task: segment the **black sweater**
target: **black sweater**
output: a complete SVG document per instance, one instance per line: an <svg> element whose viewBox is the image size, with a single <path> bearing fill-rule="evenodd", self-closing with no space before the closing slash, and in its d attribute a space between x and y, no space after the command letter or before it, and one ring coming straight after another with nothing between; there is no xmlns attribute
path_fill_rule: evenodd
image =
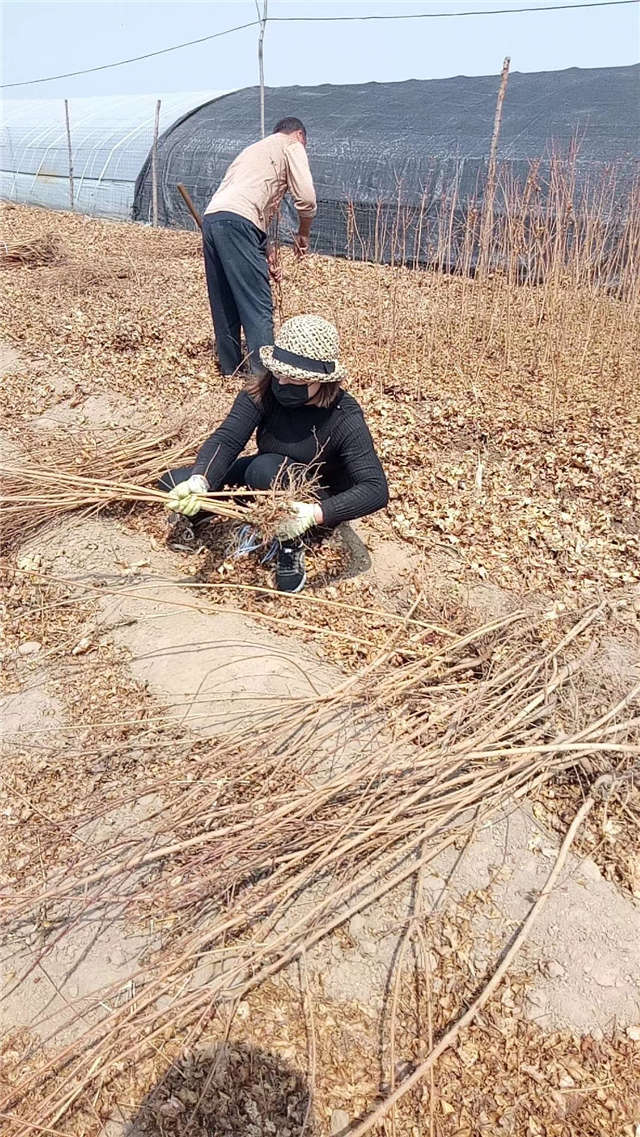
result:
<svg viewBox="0 0 640 1137"><path fill-rule="evenodd" d="M313 464L319 471L322 489L322 506L325 524L331 526L372 513L386 506L388 499L387 482L359 404L350 394L342 392L330 407L324 408L308 405L293 409L281 406L268 389L261 406L244 391L238 395L228 416L205 442L198 453L192 473L205 475L214 492L223 485L228 470L257 429L258 452L278 454L300 463Z"/></svg>

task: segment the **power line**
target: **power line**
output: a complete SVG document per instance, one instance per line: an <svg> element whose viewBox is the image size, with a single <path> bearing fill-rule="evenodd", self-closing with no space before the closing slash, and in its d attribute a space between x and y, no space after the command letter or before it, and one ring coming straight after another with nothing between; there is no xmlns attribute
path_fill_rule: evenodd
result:
<svg viewBox="0 0 640 1137"><path fill-rule="evenodd" d="M640 0L583 0L578 3L483 10L450 11L396 14L384 14L349 16L283 16L268 17L265 23L280 22L333 22L374 21L474 17L555 11L560 11L637 4ZM162 49L108 64L61 74L29 80L0 84L0 89L4 89L27 85L33 85L92 73L140 61L198 44L258 25L263 21L255 20L241 25Z"/></svg>
<svg viewBox="0 0 640 1137"><path fill-rule="evenodd" d="M49 82L59 79L92 73L139 61L194 45L257 25L258 21L254 20L248 23L211 34L189 41L138 56L112 63L62 74L29 80L0 84L0 89Z"/></svg>
<svg viewBox="0 0 640 1137"><path fill-rule="evenodd" d="M438 12L391 14L379 14L348 16L295 16L269 17L269 22L331 22L422 19L487 16L501 14L515 14L531 12L556 11L612 6L638 3L640 0L585 0L578 3L486 10L478 10L451 12Z"/></svg>

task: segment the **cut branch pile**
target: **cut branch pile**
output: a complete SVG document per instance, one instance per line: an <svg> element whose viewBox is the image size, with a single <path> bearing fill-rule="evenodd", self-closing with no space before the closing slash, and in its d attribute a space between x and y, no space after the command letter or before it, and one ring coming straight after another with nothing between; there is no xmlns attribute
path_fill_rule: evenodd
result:
<svg viewBox="0 0 640 1137"><path fill-rule="evenodd" d="M76 510L93 511L120 498L91 488L91 481L134 484L145 489L155 486L160 477L167 469L189 461L197 449L197 439L186 434L182 419L155 437L143 429L130 430L115 438L107 432L87 433L74 432L22 440L25 456L19 466L8 464L0 466L1 504L3 517L2 540L7 547L30 536L40 527Z"/></svg>
<svg viewBox="0 0 640 1137"><path fill-rule="evenodd" d="M86 477L61 471L49 471L35 468L3 467L0 474L9 484L0 501L4 518L3 528L10 541L24 534L25 528L20 519L25 520L28 528L30 515L38 518L37 525L43 524L59 514L77 511L93 511L119 503L168 504L168 492L123 481ZM197 496L202 510L231 520L246 521L252 518L251 507L235 503L229 491ZM248 493L242 490L233 492L235 497Z"/></svg>
<svg viewBox="0 0 640 1137"><path fill-rule="evenodd" d="M398 886L481 819L589 755L606 753L617 762L640 754L637 706L640 684L590 722L580 722L572 693L605 609L599 605L565 628L553 648L520 612L435 648L412 635L420 656L402 664L402 627L394 632L378 660L328 694L268 711L194 759L189 780L148 786L168 803L154 815L153 832L133 834L115 848L107 842L73 858L43 885L40 878L17 895L2 894L0 912L17 928L44 908L58 929L31 968L38 966L78 920L102 917L125 928L151 914L167 930L167 942L153 965L134 978L135 998L123 1004L120 989L97 991L94 1009L101 1006L101 1018L78 1022L79 1039L56 1053L0 1103L0 1112L13 1115L11 1133L23 1137L36 1125L53 1128L92 1091L157 1046L169 1026L173 1038L188 1046L218 1005L232 1001L300 956L342 923ZM199 985L188 978L199 963L209 964L211 978Z"/></svg>
<svg viewBox="0 0 640 1137"><path fill-rule="evenodd" d="M188 460L196 448L193 441L171 443L175 431L149 440L141 431L109 442L99 437L75 441L71 447L66 439L57 451L51 444L47 464L28 458L18 466L4 465L0 467L2 530L2 544L9 548L44 525L72 512L96 512L106 507L124 503L167 504L169 494L156 488L156 483L166 470ZM292 501L315 501L315 479L306 477L305 467L287 467L286 480L279 478L270 491L237 489L202 495L199 500L201 510L224 519L253 525L269 540L278 524L290 511Z"/></svg>
<svg viewBox="0 0 640 1137"><path fill-rule="evenodd" d="M576 835L595 802L595 796L591 794L577 813L566 835L546 884L531 908L518 933L512 940L499 965L472 1004L458 1020L444 1035L436 1046L431 1045L429 1054L417 1066L359 1125L351 1130L351 1137L364 1137L390 1113L394 1106L425 1078L442 1054L453 1045L462 1030L474 1021L491 996L496 991L518 952L528 936L533 925L557 882Z"/></svg>
<svg viewBox="0 0 640 1137"><path fill-rule="evenodd" d="M32 235L5 243L0 243L0 263L28 266L36 266L55 263L61 259L61 242L59 237L51 233L38 236Z"/></svg>

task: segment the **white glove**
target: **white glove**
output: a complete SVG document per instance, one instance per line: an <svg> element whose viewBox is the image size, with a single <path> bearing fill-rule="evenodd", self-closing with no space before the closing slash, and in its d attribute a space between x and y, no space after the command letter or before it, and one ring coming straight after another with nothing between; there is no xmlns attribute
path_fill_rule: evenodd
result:
<svg viewBox="0 0 640 1137"><path fill-rule="evenodd" d="M287 539L292 540L300 536L317 523L316 508L315 504L294 502L292 506L292 511L290 517L283 520L276 530L276 536L280 539Z"/></svg>
<svg viewBox="0 0 640 1137"><path fill-rule="evenodd" d="M193 517L200 511L201 505L198 499L198 495L206 494L210 488L207 479L201 475L192 475L190 478L177 484L170 492L166 505L167 509L181 514L187 517Z"/></svg>

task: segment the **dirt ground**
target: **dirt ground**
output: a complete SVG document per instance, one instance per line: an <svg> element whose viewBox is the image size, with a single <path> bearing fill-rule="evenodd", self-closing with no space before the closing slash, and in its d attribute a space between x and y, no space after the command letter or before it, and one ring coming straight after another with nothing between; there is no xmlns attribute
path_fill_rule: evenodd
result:
<svg viewBox="0 0 640 1137"><path fill-rule="evenodd" d="M114 509L89 518L68 517L18 543L5 557L2 723L2 894L8 897L39 874L43 882L79 848L106 843L124 856L132 830L152 833L163 802L145 789L165 773L188 783L193 757L246 722L335 688L374 658L415 601L435 626L459 631L517 610L560 612L606 596L611 607L589 661L591 680L574 695L593 711L633 690L640 679L640 417L632 368L634 336L620 343L615 360L594 341L562 344L567 358L582 360L555 393L542 344L510 345L508 367L490 361L485 343L457 366L446 328L461 283L424 274L415 285L397 270L411 304L403 330L396 321L392 269L313 258L307 272L286 262L284 312L315 310L338 315L348 363L392 485L390 510L350 526L310 561L310 591L285 610L271 592L270 568L228 557L229 531L215 524L207 548L194 557L166 547L164 520L154 508ZM229 1020L213 1017L196 1045L166 1037L157 1054L62 1124L62 1131L112 1137L176 1134L344 1134L394 1079L403 1078L477 991L544 884L565 830L599 766L571 772L505 809L379 902L372 903L298 961L241 998ZM640 803L635 782L623 803L597 806L513 972L478 1020L380 1133L446 1137L602 1135L636 1137L640 1120ZM14 209L2 213L9 229L56 227L64 249L59 265L1 269L8 297L1 359L6 396L2 419L3 465L39 460L57 440L125 435L131 427L159 428L178 409L198 408L204 438L233 396L212 363L209 318L196 237ZM3 1090L56 1046L73 1044L98 1014L95 992L116 984L130 1001L163 935L159 921L105 925L90 911L63 935L44 904L37 920L7 930L0 951ZM327 772L350 755L346 723L341 755L327 754ZM204 957L190 982L205 986L211 971ZM375 359L361 351L377 328ZM301 895L291 919L315 898ZM592 302L591 325L607 314Z"/></svg>

